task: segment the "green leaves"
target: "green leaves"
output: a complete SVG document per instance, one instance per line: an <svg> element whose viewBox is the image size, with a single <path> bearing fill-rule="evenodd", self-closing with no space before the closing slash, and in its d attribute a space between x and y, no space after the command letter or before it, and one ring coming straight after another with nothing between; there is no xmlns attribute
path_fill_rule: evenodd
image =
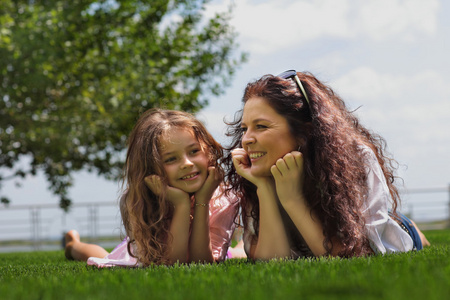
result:
<svg viewBox="0 0 450 300"><path fill-rule="evenodd" d="M15 174L18 162L22 156L31 157L30 171L23 171L25 175L42 169L50 184L50 189L61 198L62 207L66 209L71 201L65 196L72 181L71 172L83 169L94 171L104 176L117 179L122 165L126 138L140 112L152 107L161 107L195 112L207 105L209 96L222 94L235 69L245 60L245 55L236 54L235 33L228 23L230 14L218 15L213 20L204 20L202 16L203 1L49 1L19 1L5 0L0 9L0 164L0 176L10 168L9 174Z"/></svg>

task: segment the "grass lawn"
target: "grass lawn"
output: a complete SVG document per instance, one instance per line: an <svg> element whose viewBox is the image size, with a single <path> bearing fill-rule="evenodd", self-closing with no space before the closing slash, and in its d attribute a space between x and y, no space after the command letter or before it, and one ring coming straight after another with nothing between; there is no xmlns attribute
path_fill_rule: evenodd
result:
<svg viewBox="0 0 450 300"><path fill-rule="evenodd" d="M450 230L425 231L432 246L422 251L364 258L346 259L325 258L319 259L301 259L294 261L249 262L245 260L229 260L221 264L211 265L181 265L169 267L163 266L140 269L98 269L94 267L88 267L85 263L65 260L63 251L0 254L0 299L121 299L125 300L146 299L375 299L449 299L450 291Z"/></svg>

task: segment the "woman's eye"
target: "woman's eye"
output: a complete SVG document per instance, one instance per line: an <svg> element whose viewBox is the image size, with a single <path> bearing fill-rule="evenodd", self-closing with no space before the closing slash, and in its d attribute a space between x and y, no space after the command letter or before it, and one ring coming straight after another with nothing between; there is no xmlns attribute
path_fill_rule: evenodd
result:
<svg viewBox="0 0 450 300"><path fill-rule="evenodd" d="M267 128L267 126L260 124L256 125L256 128L259 129L263 129Z"/></svg>

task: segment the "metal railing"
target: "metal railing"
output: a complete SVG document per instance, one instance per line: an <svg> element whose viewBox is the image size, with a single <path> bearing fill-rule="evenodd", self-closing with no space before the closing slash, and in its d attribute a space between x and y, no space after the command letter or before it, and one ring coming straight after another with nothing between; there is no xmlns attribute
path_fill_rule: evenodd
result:
<svg viewBox="0 0 450 300"><path fill-rule="evenodd" d="M443 228L450 228L450 183L447 187L425 188L415 188L400 191L403 203L407 208L403 207L404 212L415 221L417 217L422 217L417 219L424 229Z"/></svg>
<svg viewBox="0 0 450 300"><path fill-rule="evenodd" d="M57 204L21 205L0 206L0 251L7 245L17 243L26 243L29 250L43 250L43 245L50 242L56 243L60 247L62 237L65 231L76 228L84 238L91 242L96 243L105 236L119 238L123 230L121 226L118 204L114 202L96 202L94 203L77 203L72 205L68 214L60 209ZM405 205L401 210L422 225L424 229L450 228L450 184L448 187L434 188L422 188L401 190L401 195Z"/></svg>
<svg viewBox="0 0 450 300"><path fill-rule="evenodd" d="M32 250L42 250L44 245L52 243L60 247L65 232L71 229L77 229L83 237L90 242L97 243L100 237L108 236L110 237L114 236L119 237L121 230L120 216L117 203L113 202L97 202L93 203L81 203L73 204L68 212L64 212L57 204L13 205L0 208L0 248L11 245L25 244L24 248L28 247Z"/></svg>

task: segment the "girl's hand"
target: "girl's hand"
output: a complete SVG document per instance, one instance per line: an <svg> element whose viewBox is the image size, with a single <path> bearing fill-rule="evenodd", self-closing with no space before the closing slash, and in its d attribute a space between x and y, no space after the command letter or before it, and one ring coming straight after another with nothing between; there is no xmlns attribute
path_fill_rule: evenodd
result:
<svg viewBox="0 0 450 300"><path fill-rule="evenodd" d="M208 167L208 175L202 187L196 192L195 193L195 197L196 203L204 204L208 204L215 191L219 184L220 184L221 180L219 172L216 172L215 167Z"/></svg>
<svg viewBox="0 0 450 300"><path fill-rule="evenodd" d="M297 151L293 151L286 154L284 157L277 160L276 164L271 167L271 172L275 180L276 189L278 197L282 205L284 205L291 200L304 199L303 190L304 171L303 154Z"/></svg>
<svg viewBox="0 0 450 300"><path fill-rule="evenodd" d="M160 196L163 189L166 189L166 199L170 202L176 207L182 204L182 205L186 204L190 206L190 199L189 194L179 189L169 186L164 186L161 179L159 175L150 175L146 177L145 176L144 181L146 185L155 195Z"/></svg>

